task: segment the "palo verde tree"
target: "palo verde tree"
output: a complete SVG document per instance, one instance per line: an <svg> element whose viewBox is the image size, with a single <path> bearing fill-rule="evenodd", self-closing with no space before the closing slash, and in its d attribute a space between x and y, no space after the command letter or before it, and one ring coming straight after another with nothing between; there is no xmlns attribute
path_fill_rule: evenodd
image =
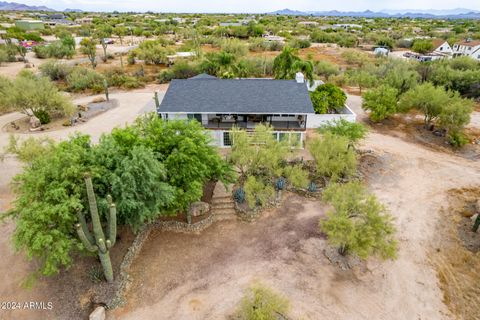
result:
<svg viewBox="0 0 480 320"><path fill-rule="evenodd" d="M350 143L354 144L363 139L364 139L368 132L366 126L361 123L357 122L351 122L342 118L341 119L330 121L318 128L318 132L322 134L329 132L334 135L342 136L348 138Z"/></svg>
<svg viewBox="0 0 480 320"><path fill-rule="evenodd" d="M102 59L105 63L106 62L108 58L107 53L108 39L112 34L112 27L109 25L100 25L96 27L94 35L94 38L98 40L102 46L104 55L103 55Z"/></svg>
<svg viewBox="0 0 480 320"><path fill-rule="evenodd" d="M51 81L45 77L38 77L29 71L24 70L12 81L6 79L0 80L0 95L3 101L1 102L4 107L10 110L14 110L29 115L34 115L39 118L42 123L48 123L53 115L70 115L74 112L74 107L67 97L63 95Z"/></svg>
<svg viewBox="0 0 480 320"><path fill-rule="evenodd" d="M354 254L363 259L373 255L378 256L384 259L395 259L397 251L397 242L394 238L396 230L393 224L393 219L387 212L385 207L379 202L375 196L368 193L365 187L358 182L350 182L345 184L331 184L323 191L323 200L333 205L333 210L329 211L326 218L320 220L320 228L327 236L329 243L338 247L339 253L343 255L350 254Z"/></svg>
<svg viewBox="0 0 480 320"><path fill-rule="evenodd" d="M343 178L347 178L353 175L356 171L357 160L354 150L348 146L350 146L349 138L343 136L335 135L330 132L325 132L321 138L316 138L310 141L307 145L309 151L314 159L316 166L316 175L320 178L328 179L333 182Z"/></svg>
<svg viewBox="0 0 480 320"><path fill-rule="evenodd" d="M80 51L87 56L91 64L93 69L95 69L97 64L96 61L96 45L95 41L92 40L92 38L84 38L80 43Z"/></svg>

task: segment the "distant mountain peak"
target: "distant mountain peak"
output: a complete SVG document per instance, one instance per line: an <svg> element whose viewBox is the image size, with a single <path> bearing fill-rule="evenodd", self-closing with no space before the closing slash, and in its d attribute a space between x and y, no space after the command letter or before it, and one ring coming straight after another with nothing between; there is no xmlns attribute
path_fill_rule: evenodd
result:
<svg viewBox="0 0 480 320"><path fill-rule="evenodd" d="M393 10L389 11L387 10L376 12L370 10L366 10L362 12L350 12L334 10L328 11L313 11L305 12L293 10L286 8L286 9L275 11L268 14L305 16L309 15L320 16L337 16L374 18L372 17L389 18L406 18L440 18L463 19L480 19L480 11L466 9L460 8L448 10Z"/></svg>
<svg viewBox="0 0 480 320"><path fill-rule="evenodd" d="M51 12L56 11L56 10L49 8L45 6L31 6L19 3L13 2L6 2L0 1L0 11L53 11Z"/></svg>

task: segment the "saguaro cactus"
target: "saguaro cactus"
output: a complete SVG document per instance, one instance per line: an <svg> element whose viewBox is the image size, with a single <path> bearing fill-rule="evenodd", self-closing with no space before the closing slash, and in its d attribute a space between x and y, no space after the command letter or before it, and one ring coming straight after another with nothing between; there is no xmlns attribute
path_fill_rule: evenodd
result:
<svg viewBox="0 0 480 320"><path fill-rule="evenodd" d="M107 232L107 238L105 237L100 220L95 195L90 175L86 176L85 181L87 192L93 229L93 237L89 230L84 216L82 212L78 212L79 223L76 224L76 229L79 237L87 250L98 253L104 272L105 277L108 282L113 282L113 272L109 252L115 243L116 237L116 208L112 200L111 196L107 196L107 200L109 205L109 212Z"/></svg>
<svg viewBox="0 0 480 320"><path fill-rule="evenodd" d="M103 82L104 86L104 89L107 102L108 100L109 102L109 87L108 82L105 78L104 80Z"/></svg>

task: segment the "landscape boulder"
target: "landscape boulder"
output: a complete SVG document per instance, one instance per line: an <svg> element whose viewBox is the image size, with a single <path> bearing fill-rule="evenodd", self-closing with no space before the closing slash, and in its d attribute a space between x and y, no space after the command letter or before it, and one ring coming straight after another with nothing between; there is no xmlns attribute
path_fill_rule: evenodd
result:
<svg viewBox="0 0 480 320"><path fill-rule="evenodd" d="M41 122L40 122L39 118L38 118L35 116L31 116L29 122L31 128L35 129L40 127L41 126Z"/></svg>
<svg viewBox="0 0 480 320"><path fill-rule="evenodd" d="M210 206L209 204L204 202L199 201L191 204L189 210L189 214L193 217L201 216L204 215L210 211Z"/></svg>
<svg viewBox="0 0 480 320"><path fill-rule="evenodd" d="M105 308L102 306L97 306L94 311L90 314L89 319L90 320L105 320Z"/></svg>

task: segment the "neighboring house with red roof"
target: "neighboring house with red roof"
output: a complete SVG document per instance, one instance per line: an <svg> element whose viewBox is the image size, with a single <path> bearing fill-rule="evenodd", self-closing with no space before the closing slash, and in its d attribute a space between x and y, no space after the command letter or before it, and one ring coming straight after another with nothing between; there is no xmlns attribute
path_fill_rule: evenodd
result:
<svg viewBox="0 0 480 320"><path fill-rule="evenodd" d="M467 39L467 40L460 42L455 43L453 47L453 55L454 57L461 56L468 56L476 60L480 61L480 40L473 40Z"/></svg>

